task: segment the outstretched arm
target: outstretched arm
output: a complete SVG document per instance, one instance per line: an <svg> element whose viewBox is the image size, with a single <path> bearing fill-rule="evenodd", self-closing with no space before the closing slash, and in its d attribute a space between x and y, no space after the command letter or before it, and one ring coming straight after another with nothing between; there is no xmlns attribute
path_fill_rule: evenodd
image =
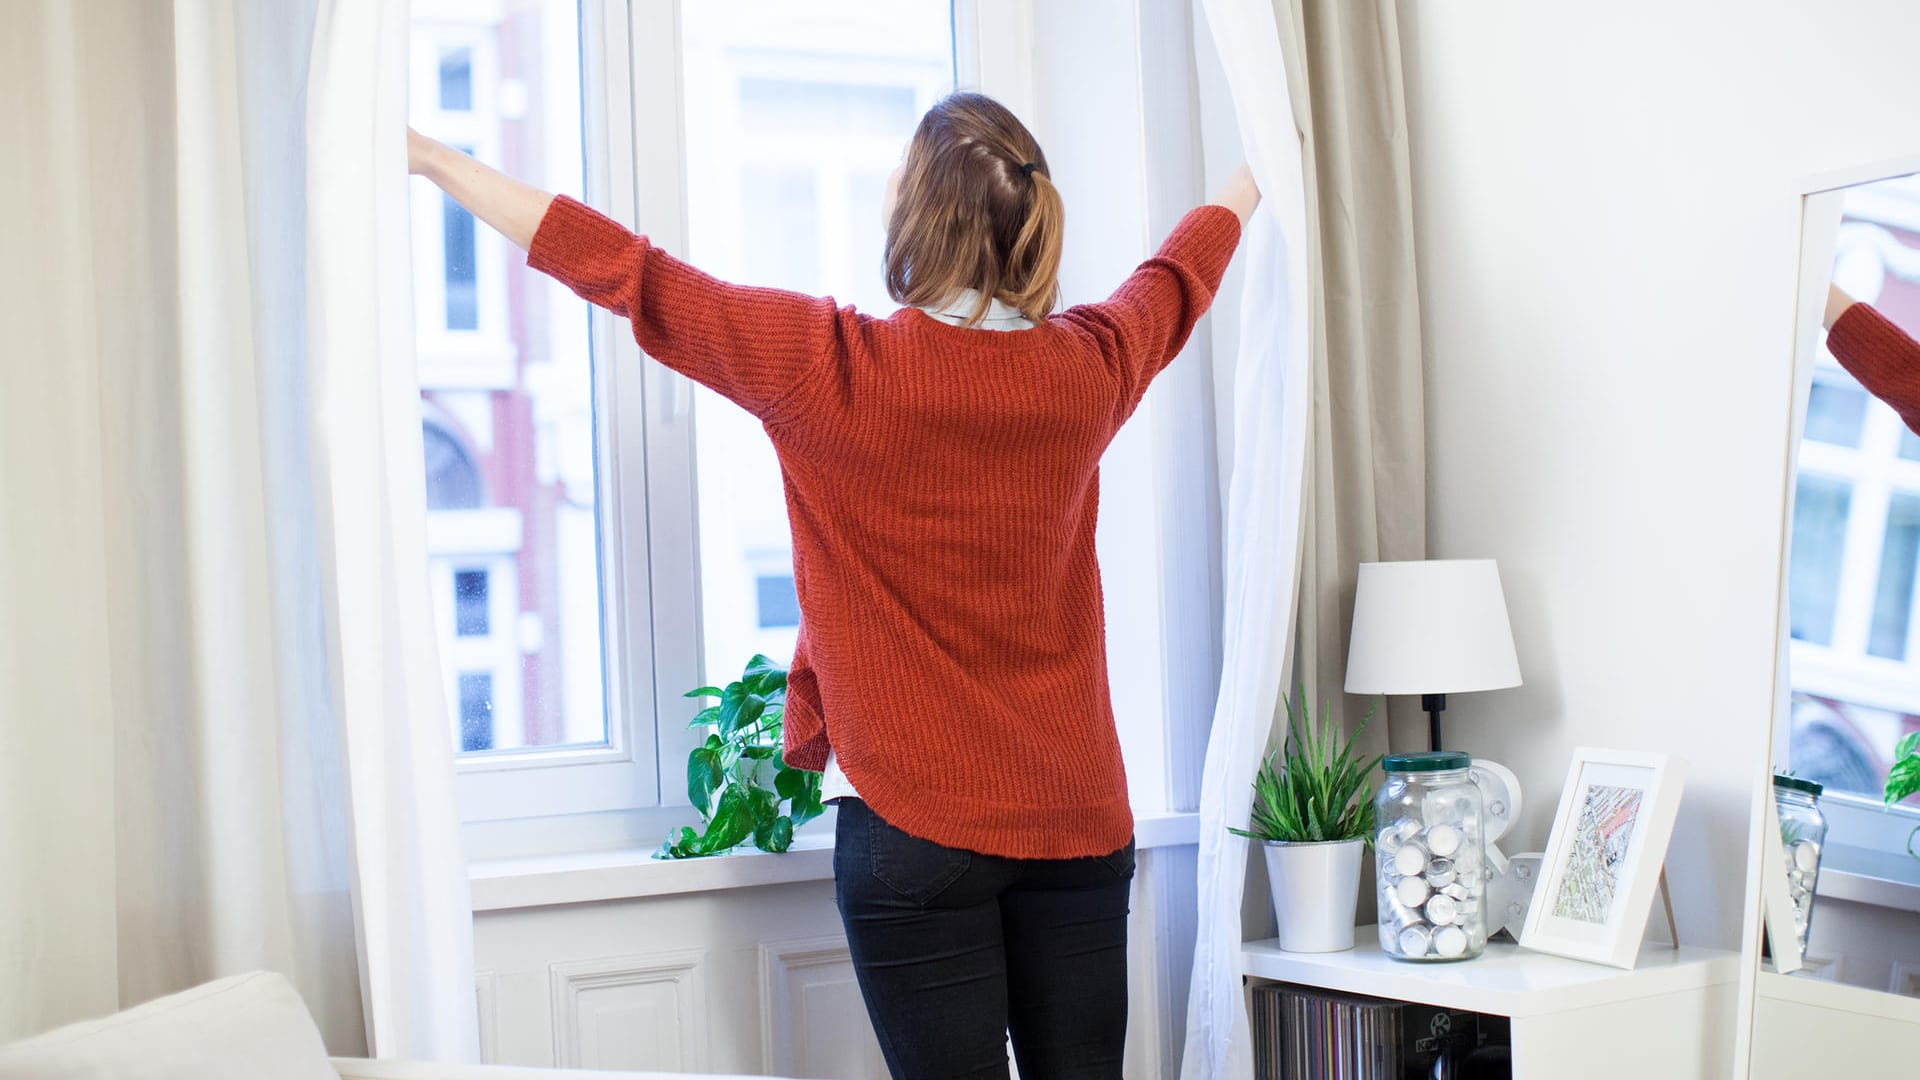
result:
<svg viewBox="0 0 1920 1080"><path fill-rule="evenodd" d="M1837 288L1830 288L1826 316L1829 332L1826 341L1829 352L1871 393L1892 406L1909 428L1920 434L1920 343L1868 304L1856 302Z"/></svg>
<svg viewBox="0 0 1920 1080"><path fill-rule="evenodd" d="M1248 168L1244 164L1223 186L1212 201L1186 214L1157 252L1130 275L1105 302L1075 306L1063 316L1095 333L1104 356L1119 380L1119 417L1124 420L1137 407L1150 382L1180 351L1196 323L1211 304L1246 223L1261 197ZM1215 207L1231 210L1235 225L1216 212Z"/></svg>
<svg viewBox="0 0 1920 1080"><path fill-rule="evenodd" d="M834 352L841 330L833 302L779 290L742 287L719 281L672 257L618 223L572 199L554 195L508 177L455 150L409 129L409 169L431 180L464 207L528 253L528 266L557 279L584 299L629 319L636 340L649 356L728 397L758 417L770 421L785 415L800 386Z"/></svg>
<svg viewBox="0 0 1920 1080"><path fill-rule="evenodd" d="M408 128L409 173L426 177L478 218L523 250L528 249L554 195L504 175L462 152Z"/></svg>

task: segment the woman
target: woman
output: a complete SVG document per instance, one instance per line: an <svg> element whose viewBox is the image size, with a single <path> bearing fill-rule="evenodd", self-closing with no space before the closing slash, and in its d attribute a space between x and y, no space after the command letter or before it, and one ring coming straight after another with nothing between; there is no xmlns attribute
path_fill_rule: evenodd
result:
<svg viewBox="0 0 1920 1080"><path fill-rule="evenodd" d="M410 132L410 165L530 253L528 263L628 319L646 354L729 397L762 420L783 466L803 624L790 673L783 756L794 767L826 771L822 795L838 800L836 892L861 990L891 1072L899 1078L1005 1077L1008 1033L1024 1078L1119 1077L1126 1019L1126 915L1133 866L1132 817L1108 692L1100 584L1094 544L1100 454L1208 307L1259 194L1244 166L1213 202L1194 210L1108 300L1055 313L1064 208L1037 141L1005 107L980 94L945 97L925 115L886 187L885 279L902 310L881 320L812 296L717 282L573 200L542 193Z"/></svg>
<svg viewBox="0 0 1920 1080"><path fill-rule="evenodd" d="M1866 303L1859 303L1836 286L1830 286L1823 323L1829 330L1827 341L1829 351L1867 390L1893 407L1908 428L1920 434L1920 344Z"/></svg>

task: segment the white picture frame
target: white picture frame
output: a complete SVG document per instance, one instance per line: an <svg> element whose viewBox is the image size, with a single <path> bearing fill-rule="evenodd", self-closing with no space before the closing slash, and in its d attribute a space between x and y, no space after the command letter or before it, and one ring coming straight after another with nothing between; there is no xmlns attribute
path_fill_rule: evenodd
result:
<svg viewBox="0 0 1920 1080"><path fill-rule="evenodd" d="M1635 967L1682 794L1685 762L1670 755L1582 747L1575 749L1519 944L1524 948L1627 969Z"/></svg>

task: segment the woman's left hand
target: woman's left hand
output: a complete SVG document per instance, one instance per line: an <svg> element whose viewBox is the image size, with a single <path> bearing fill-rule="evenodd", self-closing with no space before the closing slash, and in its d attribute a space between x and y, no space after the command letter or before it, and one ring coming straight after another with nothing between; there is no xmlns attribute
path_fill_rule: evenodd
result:
<svg viewBox="0 0 1920 1080"><path fill-rule="evenodd" d="M1856 302L1853 298L1843 291L1830 284L1828 297L1824 314L1823 324L1826 328L1830 329L1843 313Z"/></svg>

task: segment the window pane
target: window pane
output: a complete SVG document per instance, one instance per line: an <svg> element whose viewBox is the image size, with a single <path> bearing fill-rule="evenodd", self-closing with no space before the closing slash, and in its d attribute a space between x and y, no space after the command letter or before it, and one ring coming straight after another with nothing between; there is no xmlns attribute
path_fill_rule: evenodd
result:
<svg viewBox="0 0 1920 1080"><path fill-rule="evenodd" d="M474 330L478 328L478 303L475 260L476 224L473 216L450 197L443 197L443 252L446 305L445 322L447 330Z"/></svg>
<svg viewBox="0 0 1920 1080"><path fill-rule="evenodd" d="M460 636L486 636L490 631L489 590L489 574L483 570L456 571L454 578L456 613L456 634Z"/></svg>
<svg viewBox="0 0 1920 1080"><path fill-rule="evenodd" d="M1868 400L1866 392L1856 385L1816 381L1811 390L1804 438L1809 440L1851 447L1859 446Z"/></svg>
<svg viewBox="0 0 1920 1080"><path fill-rule="evenodd" d="M1851 489L1847 482L1824 477L1801 476L1797 487L1791 542L1790 569L1790 621L1792 638L1822 645L1831 643Z"/></svg>
<svg viewBox="0 0 1920 1080"><path fill-rule="evenodd" d="M800 617L794 577L790 574L762 575L757 580L757 595L758 625L764 629L794 627L799 625Z"/></svg>
<svg viewBox="0 0 1920 1080"><path fill-rule="evenodd" d="M458 712L461 750L467 752L491 749L494 744L492 692L492 674L484 672L461 673L458 679Z"/></svg>
<svg viewBox="0 0 1920 1080"><path fill-rule="evenodd" d="M1878 578L1869 648L1872 655L1893 659L1904 659L1906 654L1915 579L1916 558L1920 556L1920 496L1896 495L1890 500L1887 525Z"/></svg>
<svg viewBox="0 0 1920 1080"><path fill-rule="evenodd" d="M526 267L517 251L424 181L415 181L413 230L430 572L452 735L462 753L607 743L594 384L588 305ZM550 190L579 194L584 172L578 8L572 0L502 0L494 5L441 6L412 25L414 125L515 176Z"/></svg>
<svg viewBox="0 0 1920 1080"><path fill-rule="evenodd" d="M745 235L753 238L752 262L766 283L778 282L781 287L810 293L821 291L816 182L814 172L807 168L749 165L742 168L740 176Z"/></svg>
<svg viewBox="0 0 1920 1080"><path fill-rule="evenodd" d="M1898 455L1901 459L1911 461L1920 461L1920 436L1916 436L1914 432L1903 425L1900 432Z"/></svg>
<svg viewBox="0 0 1920 1080"><path fill-rule="evenodd" d="M683 6L691 259L724 280L825 294L879 316L892 310L881 275L883 186L925 108L952 88L951 10L947 0L813 0L799 5L771 0L706 0ZM761 652L784 662L791 654L800 614L792 592L791 545L778 464L759 422L718 396L700 389L695 404L704 656L708 680L736 679L747 658Z"/></svg>

